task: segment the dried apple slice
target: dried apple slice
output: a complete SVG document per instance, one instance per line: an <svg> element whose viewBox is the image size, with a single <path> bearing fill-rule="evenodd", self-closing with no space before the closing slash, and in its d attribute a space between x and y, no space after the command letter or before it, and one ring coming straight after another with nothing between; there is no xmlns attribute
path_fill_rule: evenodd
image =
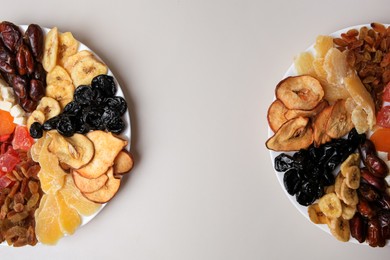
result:
<svg viewBox="0 0 390 260"><path fill-rule="evenodd" d="M74 182L78 189L82 192L93 192L98 190L104 186L107 183L108 177L105 173L97 178L93 179L83 178L85 177L81 176L77 171L72 171L72 175Z"/></svg>
<svg viewBox="0 0 390 260"><path fill-rule="evenodd" d="M347 110L345 104L345 100L338 100L332 107L332 109L330 117L327 123L326 130L327 135L328 135L332 138L333 138L337 139L342 137L348 133L353 127L354 126L352 122L350 113Z"/></svg>
<svg viewBox="0 0 390 260"><path fill-rule="evenodd" d="M86 165L79 169L78 168L78 173L84 177L87 178L93 179L98 177L105 173L113 164L116 157L121 150L127 145L127 141L121 139L115 136L111 133L106 132L98 130L99 131L93 131L88 133L87 136L92 142L95 148L95 153L93 159Z"/></svg>
<svg viewBox="0 0 390 260"><path fill-rule="evenodd" d="M309 123L309 118L299 117L290 120L283 124L279 129L266 143L267 148L271 150L280 151L291 151L298 150L302 148L308 148L313 141L313 132L311 127Z"/></svg>
<svg viewBox="0 0 390 260"><path fill-rule="evenodd" d="M270 106L268 110L267 117L270 128L275 132L288 120L285 116L285 114L288 110L282 102L278 99L276 99Z"/></svg>
<svg viewBox="0 0 390 260"><path fill-rule="evenodd" d="M127 173L132 169L134 165L134 161L132 156L128 151L124 150L122 150L117 156L114 161L114 165L113 166L114 170L114 174L115 176L119 175L123 175Z"/></svg>
<svg viewBox="0 0 390 260"><path fill-rule="evenodd" d="M106 174L107 174L108 178L108 180L106 184L100 189L94 192L88 193L84 192L83 195L89 200L96 203L105 203L112 199L114 197L118 190L120 186L121 180L120 178L115 178L113 174L113 172L114 172L112 167L110 167Z"/></svg>
<svg viewBox="0 0 390 260"><path fill-rule="evenodd" d="M328 103L324 100L322 100L314 109L310 110L303 110L297 109L287 110L284 115L287 120L301 116L304 117L311 117L315 116L322 111L323 111L324 108L328 106Z"/></svg>
<svg viewBox="0 0 390 260"><path fill-rule="evenodd" d="M334 107L328 106L319 113L315 118L313 124L313 131L314 145L317 147L331 140L331 139L326 133L326 127L329 119L331 115L332 109Z"/></svg>
<svg viewBox="0 0 390 260"><path fill-rule="evenodd" d="M310 110L316 107L322 99L324 95L324 91L319 81L313 77L306 75L296 76L288 77L283 80L277 85L276 90L276 97L282 101L285 106L289 109L293 109Z"/></svg>

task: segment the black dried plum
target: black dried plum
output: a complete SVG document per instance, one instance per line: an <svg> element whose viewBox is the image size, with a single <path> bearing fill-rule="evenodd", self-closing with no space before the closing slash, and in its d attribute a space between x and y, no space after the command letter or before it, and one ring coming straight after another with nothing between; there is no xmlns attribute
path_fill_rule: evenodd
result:
<svg viewBox="0 0 390 260"><path fill-rule="evenodd" d="M37 139L42 137L43 136L43 132L42 125L38 122L33 122L35 123L31 124L30 129L30 136L33 138Z"/></svg>
<svg viewBox="0 0 390 260"><path fill-rule="evenodd" d="M333 171L325 170L323 173L321 180L322 185L325 186L329 186L334 184L335 182L335 178L332 172Z"/></svg>
<svg viewBox="0 0 390 260"><path fill-rule="evenodd" d="M66 115L61 115L58 122L57 129L60 134L66 137L74 136L72 135L75 133L75 129L74 124L72 121L71 117Z"/></svg>
<svg viewBox="0 0 390 260"><path fill-rule="evenodd" d="M85 105L89 105L93 101L93 97L94 97L92 88L90 86L82 85L77 87L74 93L74 101L78 102L80 104Z"/></svg>
<svg viewBox="0 0 390 260"><path fill-rule="evenodd" d="M87 109L83 110L83 118L84 122L90 126L91 130L104 130L105 128L105 126L102 120L102 116L104 112L104 110L97 107L88 107Z"/></svg>
<svg viewBox="0 0 390 260"><path fill-rule="evenodd" d="M111 109L117 111L121 116L125 113L127 109L127 105L125 99L121 97L117 96L115 97L110 97L105 99L105 105Z"/></svg>
<svg viewBox="0 0 390 260"><path fill-rule="evenodd" d="M293 155L294 165L295 167L299 169L303 169L308 165L310 164L310 156L308 151L303 149L301 149L301 150L297 152Z"/></svg>
<svg viewBox="0 0 390 260"><path fill-rule="evenodd" d="M282 172L287 170L293 168L293 165L294 161L292 157L284 153L282 153L277 156L276 156L274 160L275 164L275 170L279 172Z"/></svg>
<svg viewBox="0 0 390 260"><path fill-rule="evenodd" d="M335 154L331 156L329 160L326 162L325 166L327 170L333 171L342 161L342 156L339 154L335 153Z"/></svg>
<svg viewBox="0 0 390 260"><path fill-rule="evenodd" d="M113 77L111 76L102 74L95 77L93 79L91 83L92 88L101 89L106 96L107 97L114 97L117 90L115 82Z"/></svg>
<svg viewBox="0 0 390 260"><path fill-rule="evenodd" d="M107 130L115 134L119 134L120 133L124 130L125 126L124 122L123 121L120 117L115 117L111 119L106 125Z"/></svg>
<svg viewBox="0 0 390 260"><path fill-rule="evenodd" d="M63 113L71 115L77 115L81 112L82 108L82 105L79 103L75 101L73 101L69 103L64 107Z"/></svg>
<svg viewBox="0 0 390 260"><path fill-rule="evenodd" d="M103 109L104 111L102 115L102 120L104 125L107 125L112 119L116 117L120 117L120 114L119 116L118 112L106 107L106 108Z"/></svg>
<svg viewBox="0 0 390 260"><path fill-rule="evenodd" d="M308 150L310 158L314 161L318 161L319 159L322 155L322 149L314 147L315 146L311 146Z"/></svg>
<svg viewBox="0 0 390 260"><path fill-rule="evenodd" d="M98 89L93 89L93 101L94 105L96 105L100 106L100 105L104 106L105 96L105 95L102 90Z"/></svg>
<svg viewBox="0 0 390 260"><path fill-rule="evenodd" d="M354 128L349 132L348 136L348 140L350 143L351 144L357 147L359 145L363 143L366 139L366 135L364 133L362 134L358 134L355 128Z"/></svg>
<svg viewBox="0 0 390 260"><path fill-rule="evenodd" d="M54 116L56 117L51 118L45 122L42 126L42 129L46 131L49 131L57 128L60 117L58 116Z"/></svg>
<svg viewBox="0 0 390 260"><path fill-rule="evenodd" d="M318 185L312 182L306 182L302 184L301 188L296 194L296 199L299 204L304 206L308 206L312 204L317 198L318 194Z"/></svg>
<svg viewBox="0 0 390 260"><path fill-rule="evenodd" d="M290 195L295 195L297 191L301 188L301 180L298 171L295 169L290 169L284 174L283 181L285 187L287 191Z"/></svg>

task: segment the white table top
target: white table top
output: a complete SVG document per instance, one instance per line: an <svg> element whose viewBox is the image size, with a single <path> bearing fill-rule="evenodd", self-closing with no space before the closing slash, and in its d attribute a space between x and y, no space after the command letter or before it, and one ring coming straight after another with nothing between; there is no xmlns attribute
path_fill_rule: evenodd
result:
<svg viewBox="0 0 390 260"><path fill-rule="evenodd" d="M266 111L272 100L274 88L292 62L294 56L312 44L318 34L326 34L352 25L373 22L389 23L388 1L332 1L309 1L215 0L199 1L191 0L63 1L26 0L11 1L2 7L2 19L19 24L37 23L45 27L58 27L60 31L72 31L75 37L93 49L109 66L118 79L130 104L133 136L132 149L136 159L136 166L123 184L119 193L96 218L72 236L64 238L54 247L43 246L16 248L1 247L1 259L167 259L171 260L264 259L389 259L389 249L372 249L367 246L339 242L302 217L286 197L274 174L269 154L264 145L267 138Z"/></svg>

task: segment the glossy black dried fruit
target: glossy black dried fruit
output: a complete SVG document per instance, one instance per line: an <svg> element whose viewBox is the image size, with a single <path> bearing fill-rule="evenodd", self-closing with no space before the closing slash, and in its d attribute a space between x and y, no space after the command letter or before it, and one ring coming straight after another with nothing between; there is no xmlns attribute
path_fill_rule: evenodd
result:
<svg viewBox="0 0 390 260"><path fill-rule="evenodd" d="M83 108L81 104L76 101L70 101L64 108L63 113L76 116L77 115L79 115L81 113L82 109Z"/></svg>
<svg viewBox="0 0 390 260"><path fill-rule="evenodd" d="M111 132L115 134L119 134L124 130L125 126L124 122L123 121L120 117L113 117L106 125L106 129Z"/></svg>
<svg viewBox="0 0 390 260"><path fill-rule="evenodd" d="M312 204L318 197L319 191L318 193L319 187L315 183L311 182L306 182L302 184L301 188L296 194L296 199L299 204L304 206L308 206Z"/></svg>
<svg viewBox="0 0 390 260"><path fill-rule="evenodd" d="M75 132L75 128L72 121L70 117L65 115L61 115L58 122L57 129L60 134L66 137L68 137L73 136L73 135Z"/></svg>
<svg viewBox="0 0 390 260"><path fill-rule="evenodd" d="M127 110L127 105L125 99L121 97L117 96L115 97L111 97L106 99L104 103L105 103L106 106L113 110L117 111L121 117Z"/></svg>
<svg viewBox="0 0 390 260"><path fill-rule="evenodd" d="M90 86L82 85L78 87L77 87L74 93L74 101L78 102L79 104L86 105L90 105L93 100L94 94L93 96L93 91Z"/></svg>
<svg viewBox="0 0 390 260"><path fill-rule="evenodd" d="M283 172L294 167L293 166L294 161L292 157L284 153L282 153L277 156L276 156L274 160L275 164L275 170L279 172Z"/></svg>
<svg viewBox="0 0 390 260"><path fill-rule="evenodd" d="M102 116L104 112L102 109L94 107L87 107L82 113L84 122L88 124L92 130L104 130L105 128L105 126L102 120Z"/></svg>
<svg viewBox="0 0 390 260"><path fill-rule="evenodd" d="M38 122L34 122L30 127L30 136L33 138L37 139L42 137L43 136L43 132L42 125Z"/></svg>
<svg viewBox="0 0 390 260"><path fill-rule="evenodd" d="M299 174L299 172L295 169L290 169L284 173L283 182L287 192L291 195L295 195L297 192L301 187L301 180Z"/></svg>
<svg viewBox="0 0 390 260"><path fill-rule="evenodd" d="M56 116L52 118L51 118L45 122L42 126L43 130L48 131L55 129L57 129L58 123L60 119L60 116Z"/></svg>
<svg viewBox="0 0 390 260"><path fill-rule="evenodd" d="M113 77L111 76L102 74L95 77L93 79L91 83L91 87L94 88L101 89L106 96L107 97L114 97L117 90L115 82Z"/></svg>

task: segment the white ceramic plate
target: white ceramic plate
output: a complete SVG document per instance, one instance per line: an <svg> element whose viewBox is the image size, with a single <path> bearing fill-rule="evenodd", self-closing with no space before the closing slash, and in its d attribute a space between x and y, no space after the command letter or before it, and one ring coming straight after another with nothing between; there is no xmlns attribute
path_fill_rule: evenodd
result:
<svg viewBox="0 0 390 260"><path fill-rule="evenodd" d="M284 186L283 181L284 172L279 172L275 171L276 176L284 192L290 201L305 218L310 222L329 234L331 234L329 229L326 224L320 225L312 223L309 218L307 211L307 207L303 206L296 202L295 196L288 194ZM370 24L364 24L362 25L352 26L335 32L330 34L330 36L335 37L340 37L341 33L344 33L351 29L359 29L364 26L366 26L370 28ZM283 79L289 76L293 76L298 75L293 63L287 71L283 77ZM270 152L273 168L274 166L274 161L275 157L282 153L269 150ZM314 43L305 51L309 51L315 53L314 47ZM268 137L271 137L273 135L273 131L268 127ZM350 242L359 243L357 240L351 237ZM295 152L285 153L291 155ZM334 173L336 173L338 168L335 169ZM390 25L385 24L386 27ZM362 243L366 245L368 243ZM387 242L387 247L389 244Z"/></svg>
<svg viewBox="0 0 390 260"><path fill-rule="evenodd" d="M121 134L120 136L124 139L128 141L127 147L127 150L130 150L131 138L131 126L130 115L128 110L128 108L126 112L122 117L126 125L126 126L124 130ZM97 212L90 216L81 216L82 218L82 222L79 228L85 225L89 222L105 207L106 203L101 205L101 207ZM123 91L117 80L110 69L108 68L107 76L108 75L113 76L115 80L117 88L117 91L116 96L120 96L124 98L125 98ZM79 47L78 51L86 50L90 51L99 59L104 62L94 51L89 48L84 44L80 42L79 43ZM21 25L20 27L22 32L24 33L27 29L29 25ZM41 27L44 33L46 34L48 33L50 29L48 28ZM0 245L4 245L8 246L9 245L6 242L0 243ZM75 36L75 37L77 41L77 37Z"/></svg>

